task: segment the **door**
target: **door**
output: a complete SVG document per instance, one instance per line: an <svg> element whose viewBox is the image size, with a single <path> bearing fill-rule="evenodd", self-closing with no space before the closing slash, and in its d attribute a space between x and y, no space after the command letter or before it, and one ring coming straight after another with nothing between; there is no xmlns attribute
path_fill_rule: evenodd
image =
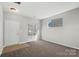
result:
<svg viewBox="0 0 79 59"><path fill-rule="evenodd" d="M18 44L19 38L18 34L17 34L19 31L19 23L15 21L11 21L7 20L9 21L5 21L5 46L13 45L14 44Z"/></svg>

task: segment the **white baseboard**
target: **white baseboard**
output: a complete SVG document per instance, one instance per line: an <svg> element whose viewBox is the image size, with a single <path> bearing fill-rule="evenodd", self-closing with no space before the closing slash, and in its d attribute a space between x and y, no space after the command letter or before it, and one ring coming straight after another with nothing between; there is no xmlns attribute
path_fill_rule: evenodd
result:
<svg viewBox="0 0 79 59"><path fill-rule="evenodd" d="M33 41L35 40L28 40L30 41L20 42L18 43L21 44Z"/></svg>
<svg viewBox="0 0 79 59"><path fill-rule="evenodd" d="M28 40L30 41L20 42L15 44L7 45L3 46L3 48L7 47L8 46L19 44L22 44L33 41L34 40Z"/></svg>

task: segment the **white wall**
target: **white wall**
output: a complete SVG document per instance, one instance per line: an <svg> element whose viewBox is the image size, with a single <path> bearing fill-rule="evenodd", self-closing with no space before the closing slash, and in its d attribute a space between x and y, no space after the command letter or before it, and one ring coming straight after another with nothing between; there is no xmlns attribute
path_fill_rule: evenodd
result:
<svg viewBox="0 0 79 59"><path fill-rule="evenodd" d="M20 41L21 43L24 42L34 41L35 39L36 38L32 36L28 36L28 24L36 24L39 30L39 20L33 18L25 17L25 18L24 22L22 19L20 26Z"/></svg>
<svg viewBox="0 0 79 59"><path fill-rule="evenodd" d="M57 27L53 28L55 27L51 28L48 28L47 26L47 22L49 18L43 19L42 22L42 39L48 41L52 42L63 45L70 47L76 48L79 49L79 8L75 9L74 9L70 11L60 14L50 17L50 19L59 18L61 18L62 16L63 20L63 27Z"/></svg>
<svg viewBox="0 0 79 59"><path fill-rule="evenodd" d="M0 4L0 55L1 55L3 48L3 15L2 6Z"/></svg>
<svg viewBox="0 0 79 59"><path fill-rule="evenodd" d="M14 13L4 12L5 26L5 41L4 39L5 43L5 46L8 46L13 44L24 43L29 41L33 41L35 39L32 37L28 36L28 24L37 24L38 27L38 23L39 21L38 20L33 18L24 16ZM15 29L16 29L16 30L15 31ZM15 32L15 33L14 34L14 32ZM33 39L32 40L32 38L33 38Z"/></svg>

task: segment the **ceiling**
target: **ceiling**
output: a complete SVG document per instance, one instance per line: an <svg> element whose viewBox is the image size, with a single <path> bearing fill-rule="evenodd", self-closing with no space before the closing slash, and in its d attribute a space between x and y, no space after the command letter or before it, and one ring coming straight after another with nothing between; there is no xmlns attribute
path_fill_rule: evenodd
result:
<svg viewBox="0 0 79 59"><path fill-rule="evenodd" d="M12 7L16 8L17 10L17 12L14 12L20 14L24 16L33 17L39 19L41 19L52 16L56 14L64 12L78 7L79 5L79 3L77 2L21 2L21 4L19 5L12 2L5 2L1 3L5 12L10 12L9 8Z"/></svg>

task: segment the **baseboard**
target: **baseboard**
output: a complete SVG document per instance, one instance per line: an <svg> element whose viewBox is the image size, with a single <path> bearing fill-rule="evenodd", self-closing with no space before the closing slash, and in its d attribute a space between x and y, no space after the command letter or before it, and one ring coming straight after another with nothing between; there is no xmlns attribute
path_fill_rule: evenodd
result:
<svg viewBox="0 0 79 59"><path fill-rule="evenodd" d="M22 44L27 43L35 40L28 40L30 41L20 42L14 44L8 45L3 46L4 49L5 47L14 45L18 44Z"/></svg>
<svg viewBox="0 0 79 59"><path fill-rule="evenodd" d="M79 48L71 47L64 44L60 44L56 42L52 42L47 40L43 40L44 41L48 42L52 44L54 43L54 44L60 45L60 46L63 46L68 48L71 48L76 50L79 50ZM41 39L42 40L42 39Z"/></svg>
<svg viewBox="0 0 79 59"><path fill-rule="evenodd" d="M27 43L35 40L28 40L30 41L20 42L18 43L21 44Z"/></svg>

